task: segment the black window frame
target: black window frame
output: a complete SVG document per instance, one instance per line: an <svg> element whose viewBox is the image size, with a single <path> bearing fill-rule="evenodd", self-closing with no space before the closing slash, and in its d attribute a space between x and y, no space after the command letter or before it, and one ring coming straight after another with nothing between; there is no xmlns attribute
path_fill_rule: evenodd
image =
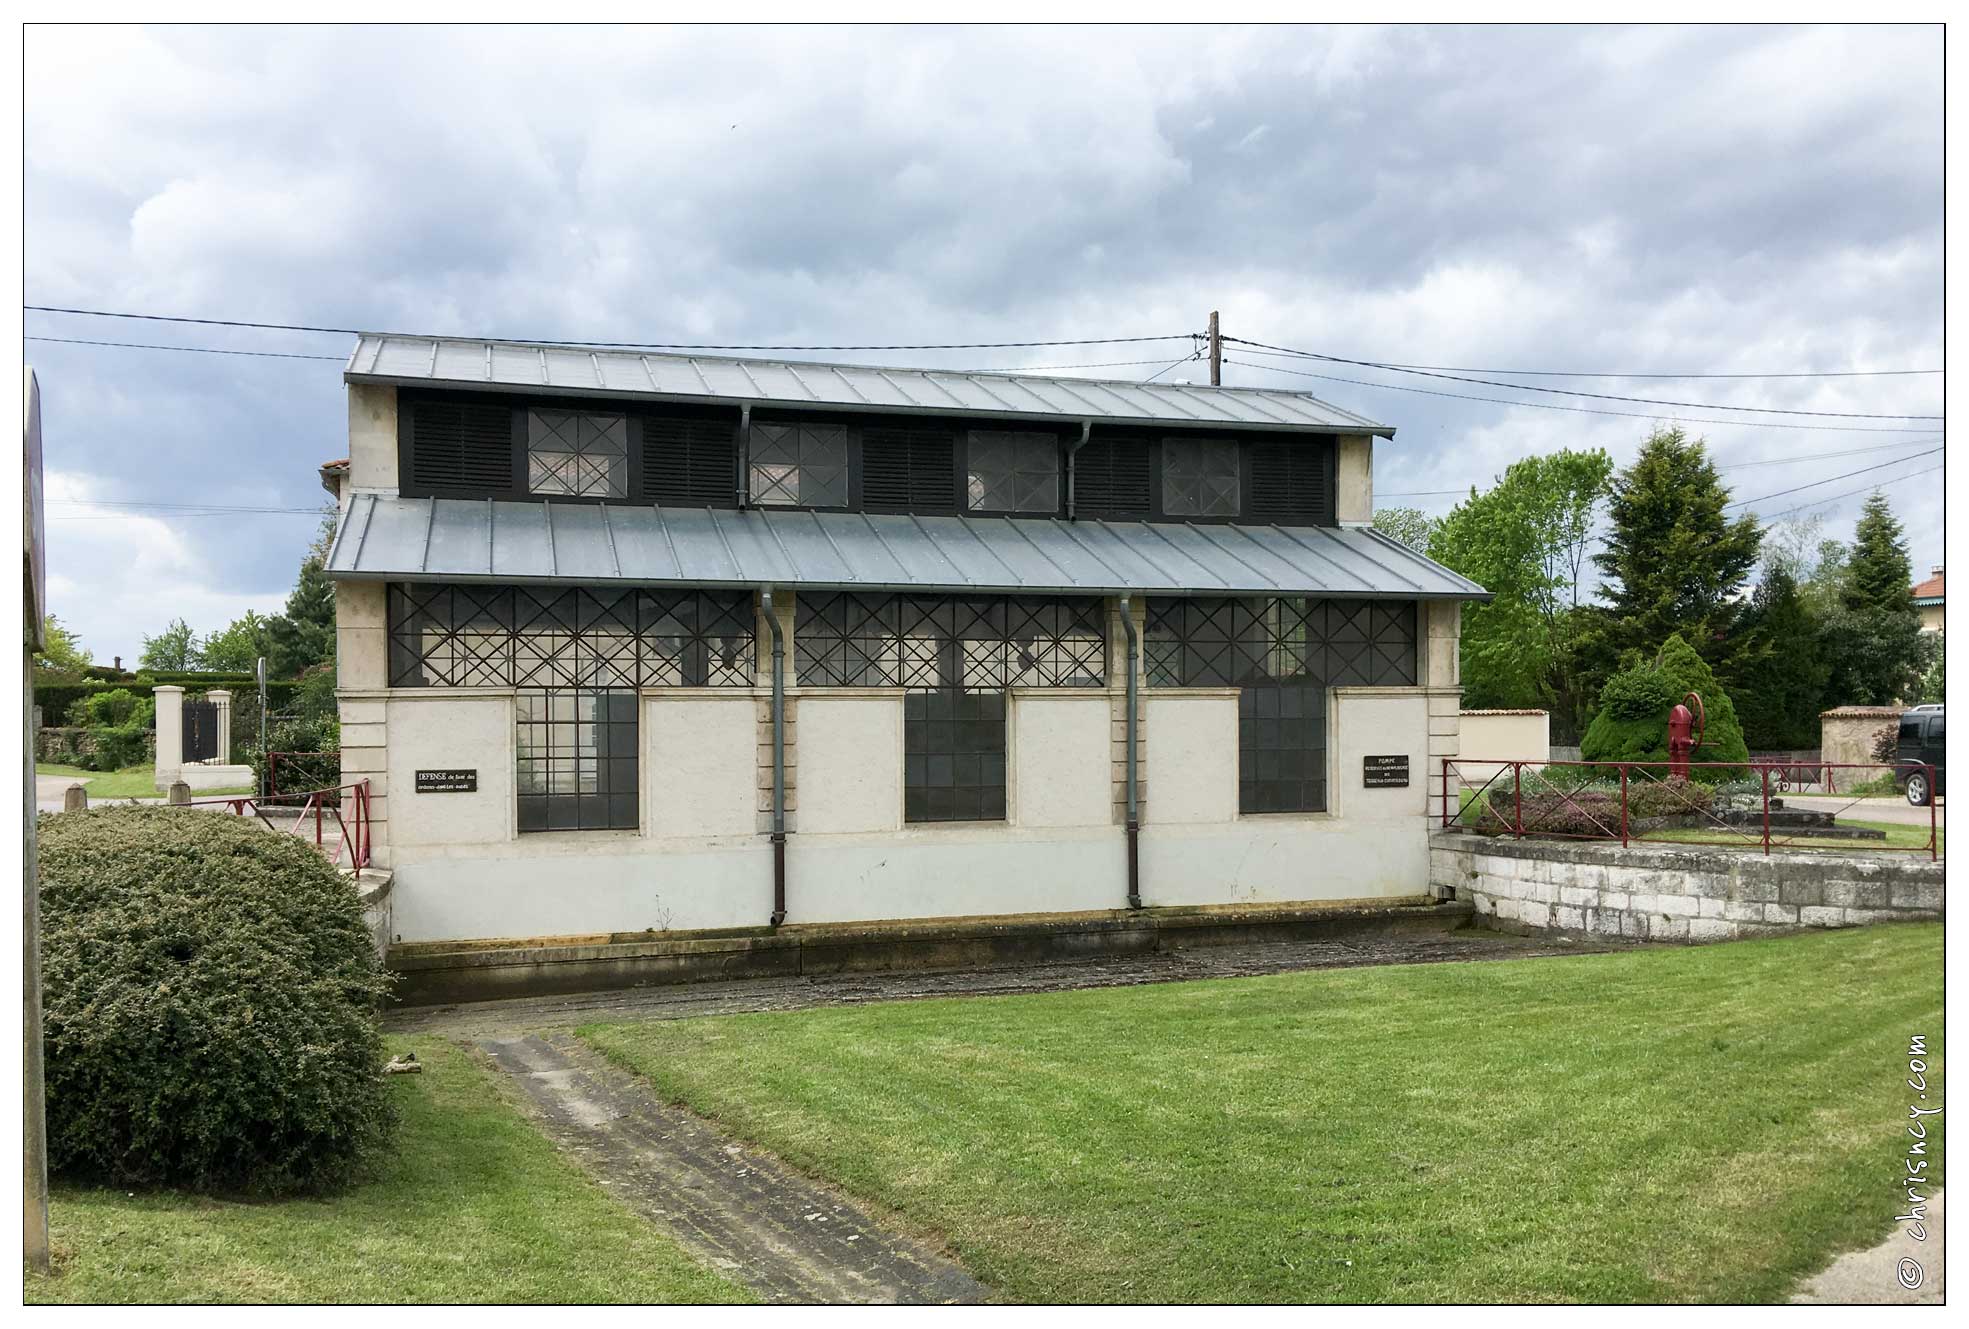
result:
<svg viewBox="0 0 1969 1329"><path fill-rule="evenodd" d="M980 425L969 425L960 429L959 492L960 515L1020 517L1060 517L1065 511L1068 485L1067 436L1057 429L1011 421ZM1050 507L999 507L971 504L970 484L975 471L974 452L980 434L1006 435L1014 439L1046 440L1050 443L1053 456L1054 501ZM1020 470L1014 462L1013 476Z"/></svg>
<svg viewBox="0 0 1969 1329"><path fill-rule="evenodd" d="M941 596L808 591L799 596L794 634L796 675L802 688L861 687L900 688L904 693L904 824L1007 820L1010 692L1018 687L1105 687L1108 667L1105 599L1098 597Z"/></svg>
<svg viewBox="0 0 1969 1329"><path fill-rule="evenodd" d="M634 688L584 687L517 688L515 711L515 766L516 828L522 834L562 831L637 831L641 829L641 697ZM578 786L592 762L594 788L553 788L569 772ZM592 712L584 719L581 706L592 698ZM527 788L537 778L548 787ZM567 715L559 714L565 701Z"/></svg>
<svg viewBox="0 0 1969 1329"><path fill-rule="evenodd" d="M528 404L520 413L520 429L524 439L521 456L522 468L520 479L528 498L552 500L585 499L600 502L631 503L639 496L641 475L631 473L632 458L638 458L641 450L640 435L633 437L628 413L619 409L608 411L568 407L536 402ZM536 420L551 414L577 420L585 417L621 423L621 492L602 493L539 489L534 487L533 478L535 452L540 451L532 429ZM583 456L578 435L572 442L574 451L564 455Z"/></svg>
<svg viewBox="0 0 1969 1329"><path fill-rule="evenodd" d="M865 496L864 433L868 429L929 431L951 438L949 494L918 503L913 493L907 515L1048 519L1072 515L1082 519L1206 525L1336 525L1338 433L1242 430L1199 424L1197 428L1094 425L1089 437L1089 449L1140 450L1148 489L1140 508L1094 504L1076 482L1078 430L1054 421L983 415L926 416L912 413L757 407L751 424L810 423L844 430L847 498L840 504L757 503L751 492L752 445L738 407L519 393L486 393L400 388L398 418L399 492L408 497L457 497L555 503L624 503L821 512L896 512L893 506L869 508ZM628 496L624 498L532 494L525 487L528 412L542 408L624 416L628 432ZM413 420L422 402L499 406L509 412L511 448L506 485L495 488L418 484ZM972 431L1054 435L1059 441L1059 500L1050 512L970 508L967 495ZM648 475L646 421L715 422L731 431L731 498L697 487L682 503L658 496ZM1164 501L1166 439L1226 439L1239 445L1240 486L1237 515L1170 514ZM1318 452L1320 510L1305 513L1258 501L1255 492L1261 456L1276 467L1279 449Z"/></svg>
<svg viewBox="0 0 1969 1329"><path fill-rule="evenodd" d="M1419 685L1421 609L1417 600L1286 597L1149 597L1142 663L1149 687L1235 687L1239 694L1239 815L1326 812L1331 802L1327 785L1329 696L1334 687Z"/></svg>

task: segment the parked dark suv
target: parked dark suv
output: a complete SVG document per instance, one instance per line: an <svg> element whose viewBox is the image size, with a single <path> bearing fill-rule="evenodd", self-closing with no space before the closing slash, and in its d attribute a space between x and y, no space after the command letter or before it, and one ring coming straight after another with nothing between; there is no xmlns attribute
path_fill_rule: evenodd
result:
<svg viewBox="0 0 1969 1329"><path fill-rule="evenodd" d="M1909 803L1918 806L1927 805L1934 796L1945 794L1944 749L1944 708L1940 703L1913 707L1900 717L1895 758L1895 781L1902 789ZM1933 767L1933 788L1930 788L1929 773L1924 767Z"/></svg>

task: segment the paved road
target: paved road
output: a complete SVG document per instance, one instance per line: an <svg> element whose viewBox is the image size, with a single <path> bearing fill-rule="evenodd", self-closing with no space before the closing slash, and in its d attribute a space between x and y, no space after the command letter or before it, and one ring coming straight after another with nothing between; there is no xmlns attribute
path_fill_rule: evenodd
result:
<svg viewBox="0 0 1969 1329"><path fill-rule="evenodd" d="M1871 1249L1842 1254L1824 1271L1804 1283L1791 1299L1796 1304L1940 1304L1944 1303L1943 1254L1943 1193L1937 1190L1928 1206L1922 1226L1926 1237L1918 1242L1911 1236L1909 1225L1900 1224L1886 1240Z"/></svg>
<svg viewBox="0 0 1969 1329"><path fill-rule="evenodd" d="M1863 821L1927 827L1930 819L1930 808L1910 806L1903 798L1870 798L1856 800L1848 797L1786 794L1782 798L1787 808L1836 812L1842 821ZM1944 800L1934 808L1936 826L1944 825L1945 804Z"/></svg>

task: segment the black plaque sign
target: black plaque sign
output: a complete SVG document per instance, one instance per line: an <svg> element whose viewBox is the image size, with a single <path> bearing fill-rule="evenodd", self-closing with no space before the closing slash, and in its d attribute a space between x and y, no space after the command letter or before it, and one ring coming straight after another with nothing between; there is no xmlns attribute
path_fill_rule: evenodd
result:
<svg viewBox="0 0 1969 1329"><path fill-rule="evenodd" d="M1363 785L1367 788L1405 788L1409 786L1409 759L1407 754L1389 755L1366 755L1363 759Z"/></svg>
<svg viewBox="0 0 1969 1329"><path fill-rule="evenodd" d="M415 772L415 789L417 793L438 792L477 792L477 769L440 769L432 770L420 769Z"/></svg>

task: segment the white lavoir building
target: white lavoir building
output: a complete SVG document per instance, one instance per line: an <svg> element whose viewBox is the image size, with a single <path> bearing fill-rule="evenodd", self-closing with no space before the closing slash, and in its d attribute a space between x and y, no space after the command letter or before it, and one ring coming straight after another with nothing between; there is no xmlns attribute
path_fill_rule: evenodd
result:
<svg viewBox="0 0 1969 1329"><path fill-rule="evenodd" d="M397 942L591 938L828 923L1220 905L1403 901L1425 896L1441 758L1457 752L1459 606L1482 589L1371 530L1373 443L1393 430L1302 393L659 355L505 343L362 336L348 363L349 458L322 469L343 510L327 567L336 582L343 779L372 781L374 862L394 873L392 931Z"/></svg>

